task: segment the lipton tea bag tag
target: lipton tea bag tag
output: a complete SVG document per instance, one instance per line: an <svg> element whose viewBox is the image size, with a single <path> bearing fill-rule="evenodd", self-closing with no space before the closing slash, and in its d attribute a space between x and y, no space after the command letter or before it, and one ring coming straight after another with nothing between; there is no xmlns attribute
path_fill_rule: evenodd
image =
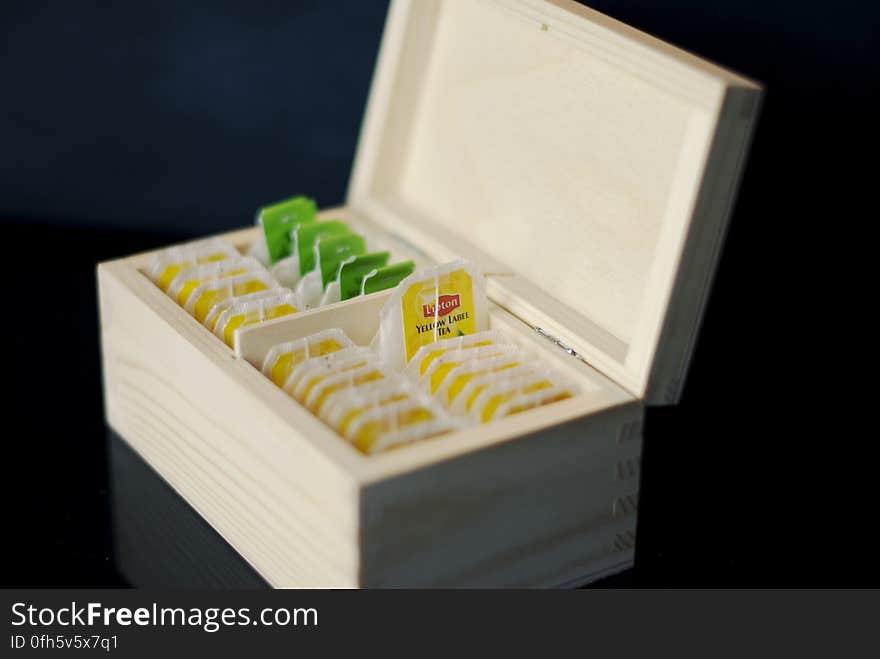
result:
<svg viewBox="0 0 880 659"><path fill-rule="evenodd" d="M484 277L475 265L467 261L457 261L416 272L405 278L388 298L380 313L380 325L374 344L383 362L393 369L402 369L422 346L444 339L453 338L487 330L489 322ZM369 282L365 278L364 287Z"/></svg>
<svg viewBox="0 0 880 659"><path fill-rule="evenodd" d="M308 309L320 305L326 285L336 277L341 261L351 256L362 254L366 251L366 243L363 237L352 233L324 236L319 238L313 249L315 262L315 266L312 271L306 273L297 285L297 291Z"/></svg>
<svg viewBox="0 0 880 659"><path fill-rule="evenodd" d="M269 263L273 264L291 254L291 231L297 226L315 219L317 212L317 205L313 199L303 196L296 196L262 208L258 213L258 220L262 227L268 255Z"/></svg>

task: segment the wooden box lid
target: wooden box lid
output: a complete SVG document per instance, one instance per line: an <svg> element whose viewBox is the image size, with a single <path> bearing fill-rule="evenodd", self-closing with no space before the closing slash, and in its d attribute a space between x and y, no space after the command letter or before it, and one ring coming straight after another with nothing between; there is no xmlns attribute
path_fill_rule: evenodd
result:
<svg viewBox="0 0 880 659"><path fill-rule="evenodd" d="M390 9L349 190L349 206L415 244L434 259L474 258L489 276L489 297L532 325L543 328L648 404L670 404L678 401L759 104L761 86L568 0L394 0Z"/></svg>

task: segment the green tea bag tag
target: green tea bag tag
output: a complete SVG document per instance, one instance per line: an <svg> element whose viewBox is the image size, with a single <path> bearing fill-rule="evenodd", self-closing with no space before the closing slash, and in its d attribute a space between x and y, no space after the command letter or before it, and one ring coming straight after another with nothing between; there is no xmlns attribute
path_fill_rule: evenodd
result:
<svg viewBox="0 0 880 659"><path fill-rule="evenodd" d="M313 199L303 196L296 196L263 208L258 213L258 220L262 226L270 263L273 264L291 254L291 232L299 225L313 221L317 213L317 205Z"/></svg>
<svg viewBox="0 0 880 659"><path fill-rule="evenodd" d="M322 287L322 293L330 281L335 280L342 262L351 257L363 255L366 251L366 242L362 236L355 234L349 234L340 236L327 237L319 241L316 247L317 270L320 270Z"/></svg>
<svg viewBox="0 0 880 659"><path fill-rule="evenodd" d="M315 221L295 226L291 233L291 255L278 262L271 270L272 275L281 285L292 289L296 287L304 275L315 268L315 260L313 252L314 246L318 239L323 235L336 235L350 233L346 225L337 220L329 221Z"/></svg>
<svg viewBox="0 0 880 659"><path fill-rule="evenodd" d="M357 234L348 233L339 235L327 235L319 237L313 248L315 267L301 278L297 285L297 291L309 309L320 305L326 284L335 278L341 261L351 256L356 256L366 251L366 244L364 239Z"/></svg>
<svg viewBox="0 0 880 659"><path fill-rule="evenodd" d="M365 295L395 287L404 279L415 271L415 264L411 261L406 261L389 266L378 268L365 275L362 281L360 294Z"/></svg>
<svg viewBox="0 0 880 659"><path fill-rule="evenodd" d="M298 258L300 277L314 269L316 261L314 250L314 245L322 238L350 233L348 226L339 220L330 220L300 225L292 234L292 246L293 256Z"/></svg>
<svg viewBox="0 0 880 659"><path fill-rule="evenodd" d="M322 306L355 297L360 294L361 282L364 276L373 270L387 265L391 253L386 251L349 257L340 263L335 279L329 282L326 286L321 303Z"/></svg>

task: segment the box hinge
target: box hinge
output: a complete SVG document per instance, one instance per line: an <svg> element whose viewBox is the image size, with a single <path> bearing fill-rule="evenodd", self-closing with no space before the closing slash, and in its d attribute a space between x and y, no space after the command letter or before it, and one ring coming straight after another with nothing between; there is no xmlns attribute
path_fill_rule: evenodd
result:
<svg viewBox="0 0 880 659"><path fill-rule="evenodd" d="M565 344L559 339L542 328L537 326L536 325L533 329L539 334L556 345L556 346L564 351L571 356L585 362L586 360L572 347Z"/></svg>

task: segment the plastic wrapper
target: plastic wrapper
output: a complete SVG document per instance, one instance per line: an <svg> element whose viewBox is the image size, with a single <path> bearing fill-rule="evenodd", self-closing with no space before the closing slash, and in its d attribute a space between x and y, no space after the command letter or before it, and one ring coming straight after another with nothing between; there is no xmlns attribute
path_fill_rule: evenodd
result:
<svg viewBox="0 0 880 659"><path fill-rule="evenodd" d="M431 401L426 402L409 400L399 402L373 408L364 412L349 424L346 438L357 448L368 455L448 432L460 427L460 423L449 415L442 407Z"/></svg>
<svg viewBox="0 0 880 659"><path fill-rule="evenodd" d="M457 261L416 272L405 278L389 297L380 314L380 327L375 339L375 346L383 362L396 371L402 369L421 347L439 340L477 333L488 329L488 303L485 292L484 278L474 265L465 261Z"/></svg>
<svg viewBox="0 0 880 659"><path fill-rule="evenodd" d="M382 379L359 386L336 391L327 396L321 411L321 418L336 431L344 437L350 424L363 413L370 409L406 400L416 400L426 404L429 399L410 378L399 374L391 374Z"/></svg>
<svg viewBox="0 0 880 659"><path fill-rule="evenodd" d="M251 272L265 272L265 268L255 259L248 257L235 257L191 266L183 270L173 279L168 288L167 294L178 302L181 306L185 306L190 295L196 287L205 282Z"/></svg>
<svg viewBox="0 0 880 659"><path fill-rule="evenodd" d="M265 357L262 368L263 373L277 385L283 388L295 367L307 360L327 355L354 346L350 338L340 328L331 328L303 338L279 344L272 347Z"/></svg>
<svg viewBox="0 0 880 659"><path fill-rule="evenodd" d="M203 323L214 304L229 298L250 294L279 287L267 272L255 272L238 275L232 277L205 282L196 287L190 295L184 308Z"/></svg>
<svg viewBox="0 0 880 659"><path fill-rule="evenodd" d="M367 348L356 346L307 360L294 367L284 386L285 391L302 403L306 400L313 387L330 376L370 364L377 364L376 355Z"/></svg>
<svg viewBox="0 0 880 659"><path fill-rule="evenodd" d="M147 271L148 276L163 290L167 292L169 286L175 277L183 270L194 265L231 258L240 257L239 251L233 246L220 238L212 238L179 245L159 252L153 259Z"/></svg>
<svg viewBox="0 0 880 659"><path fill-rule="evenodd" d="M558 381L556 377L549 374L536 372L490 384L478 394L471 405L470 416L474 422L485 423L515 413L572 397L577 393L576 388L569 384Z"/></svg>
<svg viewBox="0 0 880 659"><path fill-rule="evenodd" d="M303 307L298 295L286 289L279 288L275 294L254 300L240 301L232 304L220 314L215 325L214 333L232 348L234 344L235 332L242 327L260 323L299 312Z"/></svg>

